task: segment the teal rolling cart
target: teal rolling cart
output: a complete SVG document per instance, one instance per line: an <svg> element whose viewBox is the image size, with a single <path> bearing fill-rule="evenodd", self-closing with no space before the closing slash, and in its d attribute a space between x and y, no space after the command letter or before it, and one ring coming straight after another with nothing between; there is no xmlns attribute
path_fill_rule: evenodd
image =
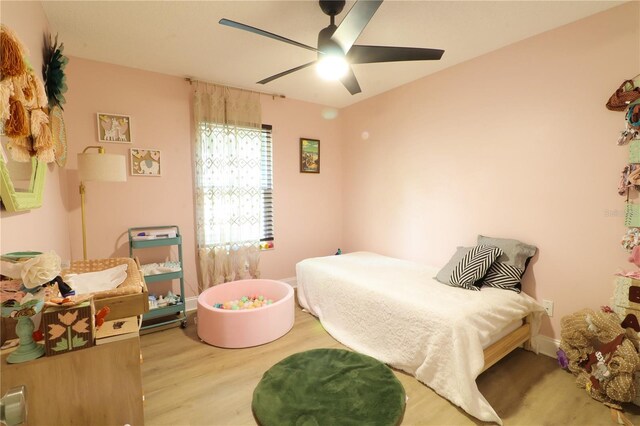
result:
<svg viewBox="0 0 640 426"><path fill-rule="evenodd" d="M184 281L182 247L182 238L178 226L173 225L165 226L133 227L128 229L130 258L133 257L134 250L163 246L177 246L179 259L180 269L179 271L158 274L145 276L144 278L150 293L152 293L152 283L177 279L180 281L180 296L177 304L151 309L143 315L143 321L159 318L175 316L175 318L142 327L142 329L146 329L179 322L182 328L186 328L187 323L186 316L186 306L184 292ZM148 235L139 236L143 232Z"/></svg>

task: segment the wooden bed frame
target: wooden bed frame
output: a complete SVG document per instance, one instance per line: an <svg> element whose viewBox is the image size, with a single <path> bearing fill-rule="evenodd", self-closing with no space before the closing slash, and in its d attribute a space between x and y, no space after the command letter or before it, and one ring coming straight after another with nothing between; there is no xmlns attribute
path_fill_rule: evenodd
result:
<svg viewBox="0 0 640 426"><path fill-rule="evenodd" d="M530 337L531 327L528 318L525 318L522 326L507 335L488 347L484 351L484 357L485 363L482 372L485 371L519 346L529 341Z"/></svg>

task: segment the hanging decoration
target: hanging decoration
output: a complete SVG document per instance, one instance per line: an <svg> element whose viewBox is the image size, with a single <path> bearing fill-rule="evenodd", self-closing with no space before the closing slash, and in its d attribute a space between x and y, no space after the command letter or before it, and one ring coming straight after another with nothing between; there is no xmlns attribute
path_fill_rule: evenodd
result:
<svg viewBox="0 0 640 426"><path fill-rule="evenodd" d="M625 111L629 104L640 98L640 87L637 86L634 80L638 78L638 76L633 79L624 81L616 91L610 97L606 104L607 109L614 111Z"/></svg>
<svg viewBox="0 0 640 426"><path fill-rule="evenodd" d="M63 109L62 105L66 102L63 94L67 91L66 78L64 70L68 62L68 58L63 55L64 46L63 42L58 45L58 38L57 34L52 44L51 35L45 45L43 70L43 74L45 82L46 93L48 97L50 108L57 106Z"/></svg>
<svg viewBox="0 0 640 426"><path fill-rule="evenodd" d="M48 115L45 111L48 105L48 101L43 81L37 77L27 60L28 53L15 34L6 25L0 25L0 52L1 56L0 69L2 76L0 83L0 117L2 121L5 134L11 139L7 146L14 161L27 162L34 156L40 161L48 163L54 161L55 157L54 147Z"/></svg>
<svg viewBox="0 0 640 426"><path fill-rule="evenodd" d="M49 117L52 133L56 164L60 167L66 166L67 152L66 129L63 114L63 105L66 101L63 94L67 91L66 78L64 70L68 62L68 58L63 55L64 46L63 42L58 45L58 38L57 34L53 43L50 36L45 45L45 52L43 68L43 73L50 110Z"/></svg>
<svg viewBox="0 0 640 426"><path fill-rule="evenodd" d="M627 125L631 128L637 131L640 127L640 99L639 99L629 104L626 115ZM637 89L640 90L640 88Z"/></svg>
<svg viewBox="0 0 640 426"><path fill-rule="evenodd" d="M5 26L2 26L2 30L0 32L0 53L2 57L0 68L0 73L5 77L15 77L24 74L26 71L25 64L23 58L27 56L24 47L18 41L12 31Z"/></svg>
<svg viewBox="0 0 640 426"><path fill-rule="evenodd" d="M66 129L63 117L63 113L62 108L56 105L50 109L49 117L55 153L55 161L58 166L64 168L67 160L67 144Z"/></svg>
<svg viewBox="0 0 640 426"><path fill-rule="evenodd" d="M587 391L590 396L610 407L612 416L620 424L631 424L622 411L622 402L631 402L640 406L640 391L636 373L640 367L640 356L637 351L640 347L638 318L640 318L640 310L637 298L639 271L616 273L613 307L603 307L602 311L584 309L561 319L561 341L558 355L562 368L567 368L577 377L576 383ZM635 204L631 201L630 192L640 190L640 142L636 126L640 124L640 74L632 79L625 80L607 101L606 106L608 110L624 112L625 128L618 139L618 146L629 144L628 164L624 167L618 189L618 194L626 196L624 224L628 229L621 241L621 246L630 254L626 260L640 268L640 204Z"/></svg>

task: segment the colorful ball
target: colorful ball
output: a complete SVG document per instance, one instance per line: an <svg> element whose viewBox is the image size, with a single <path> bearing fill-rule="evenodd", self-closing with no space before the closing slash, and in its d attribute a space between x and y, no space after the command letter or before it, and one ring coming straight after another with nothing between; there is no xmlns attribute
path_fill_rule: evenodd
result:
<svg viewBox="0 0 640 426"><path fill-rule="evenodd" d="M267 299L262 295L254 294L250 296L243 296L238 299L236 299L220 303L217 302L212 305L215 308L230 310L234 310L253 309L263 307L271 304L275 302L271 299Z"/></svg>

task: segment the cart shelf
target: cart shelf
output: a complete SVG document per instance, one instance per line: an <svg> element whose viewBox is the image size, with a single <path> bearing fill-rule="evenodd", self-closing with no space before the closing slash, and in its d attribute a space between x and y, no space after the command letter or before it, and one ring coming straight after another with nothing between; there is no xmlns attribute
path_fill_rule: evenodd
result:
<svg viewBox="0 0 640 426"><path fill-rule="evenodd" d="M177 246L180 266L181 270L166 273L143 276L147 285L151 294L152 290L149 284L164 281L168 281L176 279L180 281L180 294L179 303L158 308L152 309L143 315L143 321L175 315L178 315L174 318L169 318L165 321L155 324L147 325L143 325L143 329L155 327L172 323L179 322L182 328L186 328L186 306L184 292L184 281L182 247L182 237L178 226L174 225L167 225L165 226L154 226L129 228L128 232L129 238L129 247L130 257L133 257L133 251L137 249L143 249L164 246ZM166 235L167 233L172 236L168 237L156 237L153 235ZM139 234L143 232L149 234L142 237ZM175 231L175 237L172 235ZM166 233L161 231L169 231Z"/></svg>
<svg viewBox="0 0 640 426"><path fill-rule="evenodd" d="M159 274L146 275L144 277L146 284L160 281L164 281L183 278L182 270L178 271Z"/></svg>

